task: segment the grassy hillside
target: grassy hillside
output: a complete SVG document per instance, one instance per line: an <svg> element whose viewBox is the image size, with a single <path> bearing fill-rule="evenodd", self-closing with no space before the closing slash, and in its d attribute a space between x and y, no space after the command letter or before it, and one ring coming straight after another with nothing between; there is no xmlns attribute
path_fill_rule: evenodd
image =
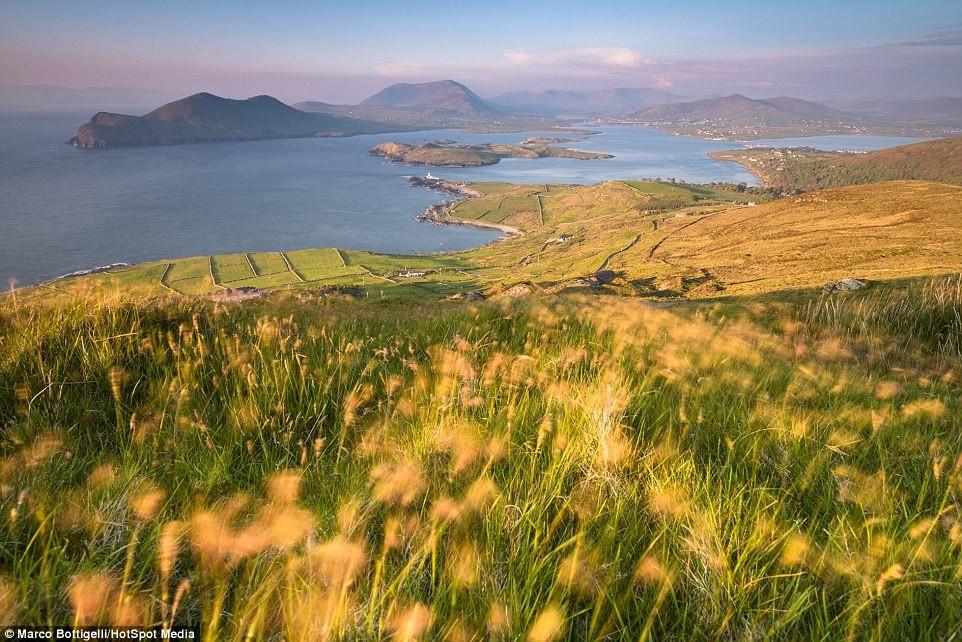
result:
<svg viewBox="0 0 962 642"><path fill-rule="evenodd" d="M188 624L200 627L206 640L285 639L717 639L947 640L962 627L962 394L962 282L957 277L897 284L790 304L759 300L749 306L677 306L667 311L626 299L566 297L477 305L297 301L292 293L230 306L183 298L80 297L45 305L7 296L0 307L0 622L30 624Z"/></svg>
<svg viewBox="0 0 962 642"><path fill-rule="evenodd" d="M737 162L745 166L763 179L767 187L776 192L788 193L891 180L927 180L962 185L962 138L948 138L864 153L827 152L808 148L792 149L761 148L710 153L713 158Z"/></svg>
<svg viewBox="0 0 962 642"><path fill-rule="evenodd" d="M880 279L962 271L962 187L917 181L881 183L830 190L753 206L731 204L757 197L713 187L639 181L616 181L591 186L471 184L485 196L460 202L443 214L442 220L513 228L522 234L472 251L430 256L385 255L329 249L198 257L150 263L78 279L56 281L23 293L22 297L43 298L112 283L150 295L215 293L230 288L292 289L307 297L337 290L359 296L434 299L471 294L496 296L523 282L522 289L573 290L616 293L659 298L699 298L750 294L795 288L818 288L826 282L849 277Z"/></svg>

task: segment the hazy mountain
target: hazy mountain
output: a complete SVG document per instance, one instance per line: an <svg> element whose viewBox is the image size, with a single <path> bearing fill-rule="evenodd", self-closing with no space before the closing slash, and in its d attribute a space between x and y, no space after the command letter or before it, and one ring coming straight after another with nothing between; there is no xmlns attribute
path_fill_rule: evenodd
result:
<svg viewBox="0 0 962 642"><path fill-rule="evenodd" d="M829 101L830 106L859 115L883 121L933 126L947 126L962 127L962 98L954 97L939 97L935 98L904 100L858 99Z"/></svg>
<svg viewBox="0 0 962 642"><path fill-rule="evenodd" d="M242 100L225 99L208 93L199 93L164 105L143 116L137 116L100 112L79 128L77 135L68 142L78 147L95 148L148 145L251 140L321 136L339 136L402 130L406 128L327 114L312 114L295 109L269 96L258 96Z"/></svg>
<svg viewBox="0 0 962 642"><path fill-rule="evenodd" d="M338 110L341 106L318 101L302 101L293 104L292 107L301 111L307 112L318 113L329 112Z"/></svg>
<svg viewBox="0 0 962 642"><path fill-rule="evenodd" d="M723 119L736 121L755 120L764 121L768 124L790 124L804 120L819 119L828 119L851 120L854 116L820 104L795 98L781 97L759 100L750 99L740 94L734 94L723 98L706 99L651 107L632 114L637 119L655 121L675 121L705 119Z"/></svg>
<svg viewBox="0 0 962 642"><path fill-rule="evenodd" d="M587 113L612 113L632 111L647 106L664 104L680 100L680 96L654 89L644 88L618 88L591 92L548 90L537 93L525 91L503 93L488 100L508 111L535 113L560 113L564 112Z"/></svg>
<svg viewBox="0 0 962 642"><path fill-rule="evenodd" d="M452 80L443 80L434 82L415 84L399 83L389 86L361 102L358 106L362 108L382 108L424 111L438 111L469 114L497 114L501 111L481 98L465 86Z"/></svg>

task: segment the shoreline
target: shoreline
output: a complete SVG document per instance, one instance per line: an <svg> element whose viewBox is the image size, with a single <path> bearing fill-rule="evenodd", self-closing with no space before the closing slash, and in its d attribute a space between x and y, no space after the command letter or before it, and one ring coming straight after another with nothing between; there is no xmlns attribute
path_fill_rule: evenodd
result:
<svg viewBox="0 0 962 642"><path fill-rule="evenodd" d="M417 221L442 226L450 226L459 225L479 229L487 229L499 231L505 236L488 242L491 243L522 236L523 232L517 228L511 226L446 216L459 204L474 198L481 198L484 194L467 186L449 182L429 175L428 177L417 177L413 176L408 179L408 184L413 187L421 187L455 196L455 200L432 204L421 214L415 217Z"/></svg>
<svg viewBox="0 0 962 642"><path fill-rule="evenodd" d="M743 167L747 170L760 181L760 185L757 187L768 187L768 178L760 173L750 165L739 160L717 156L719 154L723 154L725 152L707 152L706 155L710 158L725 162L731 162L739 165Z"/></svg>

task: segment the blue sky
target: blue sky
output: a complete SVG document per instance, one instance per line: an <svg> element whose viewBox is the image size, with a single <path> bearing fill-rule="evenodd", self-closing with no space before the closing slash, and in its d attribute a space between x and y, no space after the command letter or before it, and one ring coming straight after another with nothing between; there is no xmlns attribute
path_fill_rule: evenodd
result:
<svg viewBox="0 0 962 642"><path fill-rule="evenodd" d="M506 90L583 89L651 86L687 96L740 91L757 97L783 94L814 98L850 95L962 95L962 1L840 0L710 2L706 1L636 2L515 1L510 2L396 1L315 2L175 1L148 3L113 0L82 1L0 0L0 84L135 85L173 91L207 90L235 97L267 92L282 98L355 101L390 83L454 78L489 96Z"/></svg>

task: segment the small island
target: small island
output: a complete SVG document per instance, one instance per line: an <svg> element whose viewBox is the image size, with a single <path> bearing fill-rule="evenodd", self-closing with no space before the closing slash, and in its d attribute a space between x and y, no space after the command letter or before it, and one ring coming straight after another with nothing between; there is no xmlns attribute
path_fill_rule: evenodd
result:
<svg viewBox="0 0 962 642"><path fill-rule="evenodd" d="M610 154L580 151L538 143L529 142L519 145L488 143L476 145L453 145L446 141L436 141L419 145L415 145L393 142L381 143L367 152L372 155L385 157L388 161L417 165L452 167L478 167L496 164L503 158L531 158L558 157L588 160L614 158Z"/></svg>

